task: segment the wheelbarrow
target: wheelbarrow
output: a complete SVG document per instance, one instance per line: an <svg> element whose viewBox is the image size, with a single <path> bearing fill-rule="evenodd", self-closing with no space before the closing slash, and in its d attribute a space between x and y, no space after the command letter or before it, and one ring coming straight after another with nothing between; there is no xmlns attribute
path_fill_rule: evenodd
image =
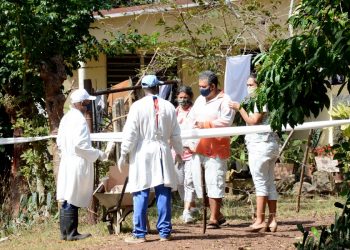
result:
<svg viewBox="0 0 350 250"><path fill-rule="evenodd" d="M122 172L120 172L117 166L111 166L109 171L109 175L102 180L96 189L93 194L98 200L101 205L105 208L102 217L102 221L107 223L107 227L110 234L120 234L122 227L122 223L125 219L133 210L133 197L131 193L125 192L127 191L128 175L127 177L128 168L124 168ZM155 193L151 190L149 197L149 206L152 206L155 200Z"/></svg>

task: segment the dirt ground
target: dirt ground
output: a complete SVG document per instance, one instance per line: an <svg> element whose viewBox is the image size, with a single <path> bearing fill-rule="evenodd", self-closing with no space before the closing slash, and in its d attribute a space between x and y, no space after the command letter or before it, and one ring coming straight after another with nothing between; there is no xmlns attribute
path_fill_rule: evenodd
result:
<svg viewBox="0 0 350 250"><path fill-rule="evenodd" d="M207 229L206 233L202 235L202 224L199 222L190 225L178 224L173 225L173 229L172 240L167 242L160 242L157 232L151 232L147 237L147 242L138 244L129 244L124 242L123 239L127 235L119 236L109 236L104 239L102 244L98 246L92 246L87 249L134 249L191 249L237 249L241 250L256 249L268 250L269 249L295 249L293 244L302 238L302 233L297 229L296 224L302 224L307 230L312 226L317 226L326 225L332 223L333 217L311 218L298 218L296 217L281 221L280 220L277 232L273 233L269 232L263 233L252 233L247 231L248 222L241 222L233 220L229 220L219 229Z"/></svg>

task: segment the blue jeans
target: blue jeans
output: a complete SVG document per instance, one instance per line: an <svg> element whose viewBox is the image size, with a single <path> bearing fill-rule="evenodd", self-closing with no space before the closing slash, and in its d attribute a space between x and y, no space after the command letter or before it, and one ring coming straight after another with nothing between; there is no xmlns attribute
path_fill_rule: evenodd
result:
<svg viewBox="0 0 350 250"><path fill-rule="evenodd" d="M154 186L155 192L157 209L158 213L158 221L156 226L158 231L161 238L165 238L170 236L172 228L171 221L171 188L167 187L165 188L163 184L155 187ZM138 238L144 238L147 233L147 229L146 216L148 205L148 201L150 189L146 189L141 191L133 193L133 206L134 210L133 219L134 228L133 231L133 235Z"/></svg>

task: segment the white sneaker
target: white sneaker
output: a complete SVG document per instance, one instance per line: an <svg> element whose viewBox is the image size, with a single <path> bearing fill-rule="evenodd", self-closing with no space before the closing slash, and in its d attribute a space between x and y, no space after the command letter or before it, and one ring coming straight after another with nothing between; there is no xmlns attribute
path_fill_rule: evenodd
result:
<svg viewBox="0 0 350 250"><path fill-rule="evenodd" d="M133 236L125 238L124 242L125 241L127 243L135 244L140 243L146 242L146 238L142 237L144 238L137 238L137 237L133 235Z"/></svg>
<svg viewBox="0 0 350 250"><path fill-rule="evenodd" d="M191 215L195 214L200 212L201 208L195 207L191 207L190 210Z"/></svg>
<svg viewBox="0 0 350 250"><path fill-rule="evenodd" d="M183 221L187 224L195 222L194 221L193 217L191 216L191 212L188 210L184 210L183 213L182 217Z"/></svg>

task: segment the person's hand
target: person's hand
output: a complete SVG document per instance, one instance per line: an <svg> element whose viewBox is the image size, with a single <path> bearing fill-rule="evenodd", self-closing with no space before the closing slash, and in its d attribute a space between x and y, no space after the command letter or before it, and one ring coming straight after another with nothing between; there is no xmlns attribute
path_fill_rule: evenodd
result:
<svg viewBox="0 0 350 250"><path fill-rule="evenodd" d="M188 146L183 146L183 151L189 153L193 153L190 147Z"/></svg>
<svg viewBox="0 0 350 250"><path fill-rule="evenodd" d="M108 159L107 154L104 152L100 150L99 153L99 157L97 158L101 161L107 161Z"/></svg>
<svg viewBox="0 0 350 250"><path fill-rule="evenodd" d="M182 165L183 162L182 157L180 154L176 154L175 159L175 164Z"/></svg>
<svg viewBox="0 0 350 250"><path fill-rule="evenodd" d="M200 129L204 128L204 122L200 122L196 121L194 125L194 128L199 128Z"/></svg>
<svg viewBox="0 0 350 250"><path fill-rule="evenodd" d="M240 103L235 101L229 101L229 104L228 104L230 108L236 110L234 111L238 111L240 108Z"/></svg>
<svg viewBox="0 0 350 250"><path fill-rule="evenodd" d="M119 159L117 164L118 166L119 171L122 172L122 169L127 166L126 157L125 155L121 155Z"/></svg>

